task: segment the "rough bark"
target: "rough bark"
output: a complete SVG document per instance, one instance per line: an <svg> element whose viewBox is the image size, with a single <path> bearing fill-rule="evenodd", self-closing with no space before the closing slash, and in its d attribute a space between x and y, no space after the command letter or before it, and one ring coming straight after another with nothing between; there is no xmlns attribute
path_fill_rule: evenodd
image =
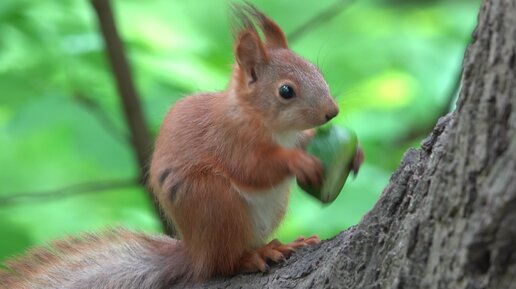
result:
<svg viewBox="0 0 516 289"><path fill-rule="evenodd" d="M229 279L212 281L194 288L499 288L516 288L516 114L512 112L516 104L516 0L487 0L482 7L474 42L469 48L465 57L461 95L455 112L440 119L430 136L422 142L421 148L409 150L375 206L357 225L320 245L302 250L284 264L273 267L270 273L242 275Z"/></svg>

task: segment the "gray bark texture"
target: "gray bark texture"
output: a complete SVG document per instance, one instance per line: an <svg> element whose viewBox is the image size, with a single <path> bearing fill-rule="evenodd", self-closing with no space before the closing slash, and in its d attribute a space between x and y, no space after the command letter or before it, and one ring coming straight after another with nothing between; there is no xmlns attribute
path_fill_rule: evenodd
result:
<svg viewBox="0 0 516 289"><path fill-rule="evenodd" d="M516 104L516 0L486 0L481 9L478 26L474 34L474 43L468 48L463 65L462 90L455 111L439 120L429 137L423 141L420 149L412 149L407 152L374 208L355 226L319 245L301 250L283 264L273 266L270 273L241 275L233 278L214 280L194 288L453 288L516 288L516 115L514 111Z"/></svg>

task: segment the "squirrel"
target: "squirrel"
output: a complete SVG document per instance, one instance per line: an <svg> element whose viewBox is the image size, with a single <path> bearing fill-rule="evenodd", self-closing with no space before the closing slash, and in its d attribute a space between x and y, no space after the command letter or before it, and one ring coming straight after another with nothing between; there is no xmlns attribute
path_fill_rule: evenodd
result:
<svg viewBox="0 0 516 289"><path fill-rule="evenodd" d="M145 289L169 288L178 282L197 282L216 276L230 276L244 272L266 272L270 263L282 262L298 247L320 243L320 239L315 235L308 238L301 237L289 244L283 244L276 240L266 242L284 217L289 197L289 188L294 178L303 183L314 185L322 184L323 167L317 158L305 152L304 148L314 135L314 128L326 123L336 116L339 110L319 69L290 50L284 33L277 23L249 3L234 5L234 11L241 24L235 34L234 54L236 61L228 87L224 92L194 94L177 101L167 114L160 129L150 166L149 183L165 215L177 227L180 239L159 235L155 236L118 229L56 241L48 246L34 249L24 257L7 262L7 269L0 272L0 288L19 289L37 288L100 289L104 288Z"/></svg>

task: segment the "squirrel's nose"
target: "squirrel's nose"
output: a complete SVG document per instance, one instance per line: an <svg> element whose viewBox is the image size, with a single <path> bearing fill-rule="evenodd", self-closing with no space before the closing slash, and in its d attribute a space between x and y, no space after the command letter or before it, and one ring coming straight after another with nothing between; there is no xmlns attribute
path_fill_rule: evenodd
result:
<svg viewBox="0 0 516 289"><path fill-rule="evenodd" d="M330 121L332 119L336 116L337 116L338 112L339 112L338 109L334 109L336 110L333 110L329 112L325 115L326 121Z"/></svg>

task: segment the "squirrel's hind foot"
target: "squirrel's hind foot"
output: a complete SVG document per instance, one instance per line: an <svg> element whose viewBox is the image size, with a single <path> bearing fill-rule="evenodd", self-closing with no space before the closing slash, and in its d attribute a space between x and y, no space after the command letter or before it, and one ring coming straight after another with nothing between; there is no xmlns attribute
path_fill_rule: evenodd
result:
<svg viewBox="0 0 516 289"><path fill-rule="evenodd" d="M247 253L241 258L240 263L241 272L247 273L258 272L269 272L269 267L268 263L279 263L284 261L294 253L296 249L309 245L315 245L321 242L320 238L316 235L312 236L307 238L301 236L292 242L287 244L283 244L276 239L273 240L267 244L253 251Z"/></svg>

